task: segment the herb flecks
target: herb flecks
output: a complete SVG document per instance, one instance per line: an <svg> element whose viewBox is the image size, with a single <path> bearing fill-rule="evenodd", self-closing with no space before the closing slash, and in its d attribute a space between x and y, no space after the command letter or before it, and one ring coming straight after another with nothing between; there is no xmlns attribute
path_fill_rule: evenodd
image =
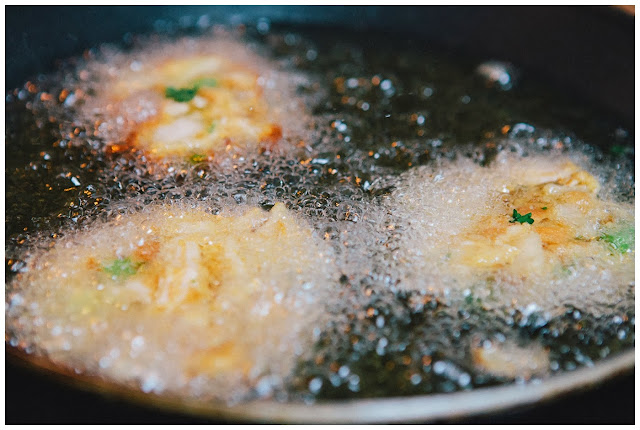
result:
<svg viewBox="0 0 640 430"><path fill-rule="evenodd" d="M195 96L199 88L194 86L190 88L184 88L166 87L165 94L166 98L170 98L177 102L181 102L182 103L191 101Z"/></svg>
<svg viewBox="0 0 640 430"><path fill-rule="evenodd" d="M525 223L532 224L534 223L534 220L531 218L532 214L531 212L524 215L519 214L515 208L512 215L512 220L508 221L511 223L519 222L521 224Z"/></svg>
<svg viewBox="0 0 640 430"><path fill-rule="evenodd" d="M117 279L124 279L137 273L138 269L144 263L135 262L128 258L121 258L114 260L109 264L103 266L102 270Z"/></svg>
<svg viewBox="0 0 640 430"><path fill-rule="evenodd" d="M629 228L624 228L617 231L603 234L598 239L607 243L611 250L621 253L626 253L634 249L635 241L635 231L634 227L627 227Z"/></svg>
<svg viewBox="0 0 640 430"><path fill-rule="evenodd" d="M628 148L622 145L612 145L610 148L610 152L617 155L622 155L626 153Z"/></svg>
<svg viewBox="0 0 640 430"><path fill-rule="evenodd" d="M193 83L193 88L195 88L199 89L203 87L216 87L217 85L217 80L213 78L208 78L204 77L206 78L201 78L197 80Z"/></svg>
<svg viewBox="0 0 640 430"><path fill-rule="evenodd" d="M206 160L206 155L200 154L193 154L189 159L190 162L195 164L200 163Z"/></svg>
<svg viewBox="0 0 640 430"><path fill-rule="evenodd" d="M182 103L191 101L196 95L200 88L205 87L213 87L217 86L217 80L212 78L201 78L193 82L192 86L183 88L167 87L165 90L165 97L173 100Z"/></svg>

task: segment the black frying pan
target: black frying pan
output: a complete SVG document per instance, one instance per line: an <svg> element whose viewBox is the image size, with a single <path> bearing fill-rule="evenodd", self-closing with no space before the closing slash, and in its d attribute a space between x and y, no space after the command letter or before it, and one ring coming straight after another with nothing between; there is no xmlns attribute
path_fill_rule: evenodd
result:
<svg viewBox="0 0 640 430"><path fill-rule="evenodd" d="M616 8L594 7L331 7L280 6L242 7L225 6L211 7L200 6L118 7L6 7L6 89L19 86L36 74L53 70L57 59L79 54L85 49L101 42L118 42L127 33L146 33L186 15L198 17L206 14L212 22L231 23L252 22L261 17L269 18L273 23L290 23L321 27L342 27L367 32L401 33L416 40L421 40L459 54L510 61L530 75L575 97L580 101L597 107L629 130L633 130L634 106L634 19ZM44 375L33 368L23 368L21 361L10 355L6 365L6 419L7 423L68 422L208 422L201 418L139 406L119 398L89 393ZM515 422L632 423L634 419L634 372L627 366L605 375L606 382L594 379L592 386L570 394L554 395L544 403L508 411L474 411L464 422ZM445 415L437 419L461 420Z"/></svg>

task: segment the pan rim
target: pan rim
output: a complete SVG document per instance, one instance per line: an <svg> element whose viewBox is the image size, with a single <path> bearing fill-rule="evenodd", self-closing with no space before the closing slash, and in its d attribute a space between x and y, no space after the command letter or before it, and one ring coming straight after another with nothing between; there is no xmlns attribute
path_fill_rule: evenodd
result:
<svg viewBox="0 0 640 430"><path fill-rule="evenodd" d="M211 402L169 394L148 394L121 383L111 381L89 374L77 374L73 370L57 365L42 355L28 354L16 348L6 345L7 358L11 357L13 361L47 374L60 382L69 384L79 389L104 395L113 396L145 406L170 412L181 413L203 418L261 422L330 424L426 422L442 419L453 419L499 412L550 400L580 389L585 389L599 384L612 377L629 371L635 367L635 348L620 353L613 357L607 358L590 367L584 367L536 382L504 385L450 393L364 399L320 401L310 404L299 402L280 402L273 400L255 400L232 405L221 402Z"/></svg>
<svg viewBox="0 0 640 430"><path fill-rule="evenodd" d="M476 389L467 392L358 400L317 402L311 405L284 403L272 401L254 401L231 406L221 403L210 403L165 395L157 396L142 393L122 384L99 379L92 375L77 375L71 370L60 367L41 356L29 355L7 345L7 358L11 357L66 381L84 390L117 396L141 404L165 410L218 419L227 418L237 420L332 423L343 422L347 423L428 421L485 414L551 400L576 390L585 389L603 382L611 377L631 370L635 365L635 352L633 348L597 362L593 367L583 368L553 376L537 384L513 385ZM626 18L633 19L633 15L609 5L610 10L619 11ZM444 405L444 409L438 409L434 399Z"/></svg>

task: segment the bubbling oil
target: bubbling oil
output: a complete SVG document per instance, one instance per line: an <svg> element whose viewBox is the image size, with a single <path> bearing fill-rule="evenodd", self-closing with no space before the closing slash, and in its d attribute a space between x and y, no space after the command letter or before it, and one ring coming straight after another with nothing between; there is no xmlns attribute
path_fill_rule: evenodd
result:
<svg viewBox="0 0 640 430"><path fill-rule="evenodd" d="M243 26L239 29L210 28L198 35L137 37L134 47L100 46L66 62L57 73L41 76L7 94L7 265L7 343L29 353L45 355L61 366L101 376L146 392L171 393L232 403L257 398L311 402L321 399L390 396L447 392L508 383L527 383L592 364L634 346L634 281L608 270L594 278L581 269L535 294L520 294L519 283L504 283L500 294L474 288L434 263L428 252L437 236L483 211L491 211L479 199L503 172L533 160L541 166L565 156L593 175L601 185L597 198L627 207L634 202L633 135L616 124L583 120L594 113L586 111L562 117L562 107L576 105L523 80L505 79L514 70L495 62L460 63L411 45L399 52L389 41L372 42L358 34L329 35L287 28L268 30ZM320 268L317 285L309 291L298 285L301 319L265 329L260 352L264 366L247 380L230 374L212 378L165 370L181 352L181 343L198 344L198 336L179 324L169 331L170 319L156 321L130 308L94 327L62 307L58 316L48 311L56 295L28 281L56 268L42 266L54 249L81 247L89 237L99 249L101 231L107 244L116 225L155 207L197 209L216 215L242 214L251 207L267 211L281 203L310 230L329 258ZM269 105L278 111L285 131L279 144L267 151L233 151L211 158L153 158L140 149L112 151L140 123L156 115L152 97L116 109L105 108L117 77L183 53L222 53L259 70ZM543 357L525 364L529 371L497 372L492 365L504 359L510 369L524 356ZM294 352L279 366L267 365L285 356L282 339L289 339ZM107 337L102 349L91 341L94 328ZM251 318L258 308L239 310L237 318ZM454 208L442 209L451 198L461 203ZM554 105L553 115L539 106Z"/></svg>

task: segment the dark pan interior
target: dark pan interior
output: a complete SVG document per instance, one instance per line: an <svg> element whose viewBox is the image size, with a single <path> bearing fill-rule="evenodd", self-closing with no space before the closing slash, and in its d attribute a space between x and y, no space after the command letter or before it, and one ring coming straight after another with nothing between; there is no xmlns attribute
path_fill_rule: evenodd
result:
<svg viewBox="0 0 640 430"><path fill-rule="evenodd" d="M456 54L510 61L537 79L557 88L583 102L597 107L633 131L634 107L634 19L615 8L604 7L358 7L268 6L252 7L230 6L178 6L44 7L7 6L6 10L6 89L22 85L29 77L55 69L55 60L75 55L101 42L119 42L126 33L143 33L160 29L184 16L198 18L206 14L212 22L228 23L253 22L264 16L274 23L290 23L329 28L343 27L359 31L405 35ZM79 422L203 422L196 419L156 411L72 389L7 361L6 368L6 423ZM599 388L524 410L483 417L468 418L466 422L563 422L584 423L634 422L633 374L613 379Z"/></svg>
<svg viewBox="0 0 640 430"><path fill-rule="evenodd" d="M206 14L212 22L234 23L249 22L265 17L276 23L290 23L319 26L337 26L367 32L398 34L402 33L463 55L470 54L510 61L532 74L630 122L634 119L634 23L632 18L617 10L603 7L459 7L451 6L429 7L370 7L268 6L252 7L230 6L160 6L156 7L113 6L109 7L6 7L6 83L8 88L21 85L28 76L53 69L54 60L76 54L98 43L119 41L127 33L143 33L161 28L167 22L176 22L178 17L189 16L196 18Z"/></svg>

